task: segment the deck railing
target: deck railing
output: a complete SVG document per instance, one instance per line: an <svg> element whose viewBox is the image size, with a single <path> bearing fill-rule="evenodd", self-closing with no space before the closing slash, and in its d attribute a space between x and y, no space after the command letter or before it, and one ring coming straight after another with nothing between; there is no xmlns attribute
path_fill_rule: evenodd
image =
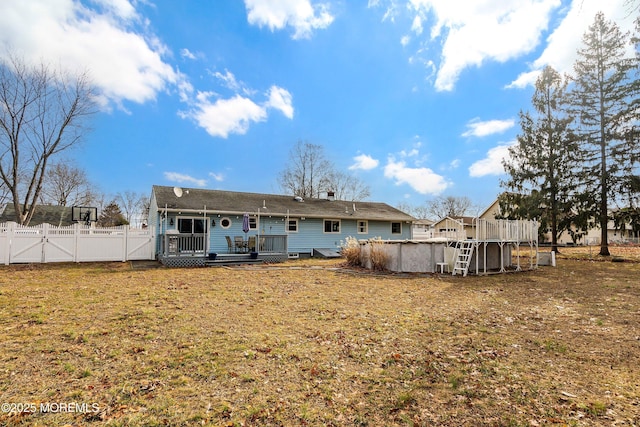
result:
<svg viewBox="0 0 640 427"><path fill-rule="evenodd" d="M207 243L208 234L176 233L168 233L160 236L160 254L166 257L173 256L206 256ZM259 246L258 251L261 253L287 253L288 249L288 244L287 235L259 235Z"/></svg>
<svg viewBox="0 0 640 427"><path fill-rule="evenodd" d="M534 221L508 220L497 220L475 219L475 236L476 240L484 241L488 240L511 241L516 241L520 242L527 241L537 241L538 231L538 224Z"/></svg>
<svg viewBox="0 0 640 427"><path fill-rule="evenodd" d="M288 249L288 235L259 235L259 247L258 251L261 253L287 253Z"/></svg>
<svg viewBox="0 0 640 427"><path fill-rule="evenodd" d="M159 242L161 242L160 253L166 256L202 256L205 254L206 242L206 234L176 233L173 234L169 233L163 235Z"/></svg>

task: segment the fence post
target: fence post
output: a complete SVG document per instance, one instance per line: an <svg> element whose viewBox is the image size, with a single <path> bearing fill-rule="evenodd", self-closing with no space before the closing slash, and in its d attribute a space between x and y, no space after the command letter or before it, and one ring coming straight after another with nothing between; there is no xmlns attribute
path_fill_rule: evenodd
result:
<svg viewBox="0 0 640 427"><path fill-rule="evenodd" d="M122 262L123 262L127 261L128 255L127 257L128 245L128 237L129 225L123 225L124 229L123 238L124 239L123 243L123 247Z"/></svg>
<svg viewBox="0 0 640 427"><path fill-rule="evenodd" d="M5 224L7 227L6 232L6 236L4 252L4 264L9 266L11 259L11 244L13 237L13 231L15 223L13 222L9 222Z"/></svg>
<svg viewBox="0 0 640 427"><path fill-rule="evenodd" d="M150 241L151 241L149 259L155 259L156 254L157 236L155 226L150 226L149 225L148 230L151 236Z"/></svg>
<svg viewBox="0 0 640 427"><path fill-rule="evenodd" d="M42 226L41 252L41 262L46 264L47 260L47 255L46 257L47 249L47 244L49 236L49 230L50 224L46 223L43 223Z"/></svg>
<svg viewBox="0 0 640 427"><path fill-rule="evenodd" d="M74 235L73 256L73 262L79 262L78 255L79 250L78 249L80 238L80 225L77 221L73 226Z"/></svg>

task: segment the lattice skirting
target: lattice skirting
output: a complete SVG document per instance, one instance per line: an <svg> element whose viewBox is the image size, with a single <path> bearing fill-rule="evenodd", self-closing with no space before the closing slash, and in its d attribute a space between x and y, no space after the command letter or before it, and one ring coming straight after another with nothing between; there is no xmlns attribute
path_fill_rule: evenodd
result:
<svg viewBox="0 0 640 427"><path fill-rule="evenodd" d="M168 267L175 268L202 267L205 267L205 257L160 257L159 259L162 264Z"/></svg>
<svg viewBox="0 0 640 427"><path fill-rule="evenodd" d="M276 263L283 262L288 260L288 256L287 253L275 253L271 254L267 253L260 253L259 255L259 259L262 259L264 262L269 263Z"/></svg>

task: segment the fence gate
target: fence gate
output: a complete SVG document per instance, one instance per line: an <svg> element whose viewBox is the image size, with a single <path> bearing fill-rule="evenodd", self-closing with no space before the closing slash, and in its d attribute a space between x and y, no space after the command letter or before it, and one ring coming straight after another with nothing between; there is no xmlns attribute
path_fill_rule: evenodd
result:
<svg viewBox="0 0 640 427"><path fill-rule="evenodd" d="M13 227L8 228L8 238L10 243L9 260L10 263L39 263L43 262L43 253L44 225L29 227L18 226L17 224Z"/></svg>
<svg viewBox="0 0 640 427"><path fill-rule="evenodd" d="M155 259L155 231L152 227L144 229L131 229L127 226L107 228L99 228L77 224L65 227L58 227L47 224L30 227L21 226L15 223L0 224L0 262L5 264L18 263L75 262L92 261L108 261L151 260Z"/></svg>

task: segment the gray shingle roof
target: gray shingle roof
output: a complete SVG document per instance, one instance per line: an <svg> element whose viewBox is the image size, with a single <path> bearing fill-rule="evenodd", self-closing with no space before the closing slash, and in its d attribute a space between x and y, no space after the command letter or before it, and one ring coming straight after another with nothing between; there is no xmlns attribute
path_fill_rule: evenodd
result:
<svg viewBox="0 0 640 427"><path fill-rule="evenodd" d="M37 205L35 209L34 214L29 224L31 226L39 225L45 223L51 224L57 226L67 226L75 223L72 219L72 208L70 207L45 205ZM12 221L16 223L17 216L14 207L12 203L7 203L5 209L0 215L0 223Z"/></svg>
<svg viewBox="0 0 640 427"><path fill-rule="evenodd" d="M172 211L181 210L202 211L206 205L206 211L218 213L241 214L245 212L256 214L259 208L261 214L278 214L298 217L343 219L348 218L367 220L406 221L415 221L413 217L384 203L372 202L363 202L331 201L324 199L306 199L301 202L291 196L188 188L183 188L182 197L177 197L174 191L174 187L162 186L153 186L152 190L159 210L163 210L165 206Z"/></svg>

